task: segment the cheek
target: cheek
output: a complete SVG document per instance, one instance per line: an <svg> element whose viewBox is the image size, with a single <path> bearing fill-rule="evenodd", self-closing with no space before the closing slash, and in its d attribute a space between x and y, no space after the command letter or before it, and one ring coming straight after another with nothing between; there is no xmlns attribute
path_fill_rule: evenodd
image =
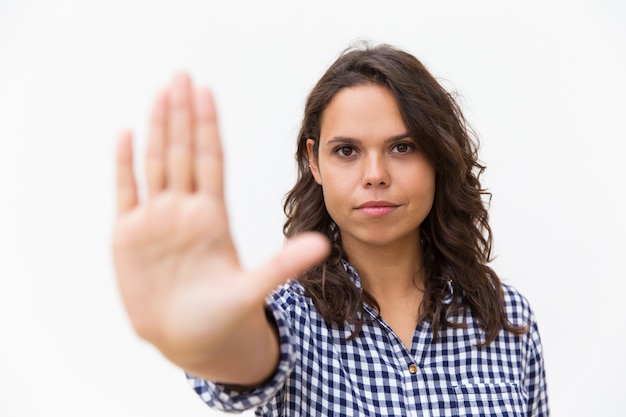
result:
<svg viewBox="0 0 626 417"><path fill-rule="evenodd" d="M330 182L326 180L323 183L322 188L325 206L328 212L336 223L341 214L342 210L349 205L349 187L346 187L346 184L339 181L337 182Z"/></svg>
<svg viewBox="0 0 626 417"><path fill-rule="evenodd" d="M322 186L323 193L325 205L328 207L335 207L338 202L338 195L340 195L335 187L334 187L326 181L325 181Z"/></svg>
<svg viewBox="0 0 626 417"><path fill-rule="evenodd" d="M416 170L416 177L421 179L422 189L426 192L434 193L436 180L436 176L434 168L429 163L423 162Z"/></svg>
<svg viewBox="0 0 626 417"><path fill-rule="evenodd" d="M409 181L403 181L402 188L409 194L411 194L425 203L431 205L434 199L436 187L434 170L422 168L414 172L412 178L417 178L417 181L411 181L409 176L403 177Z"/></svg>
<svg viewBox="0 0 626 417"><path fill-rule="evenodd" d="M324 197L326 204L335 206L342 201L346 201L349 195L349 190L355 188L348 185L353 181L351 173L351 170L342 169L333 164L329 164L327 160L320 160L315 173L315 179L322 187Z"/></svg>
<svg viewBox="0 0 626 417"><path fill-rule="evenodd" d="M434 201L434 199L436 188L435 180L433 174L433 176L426 184L424 191L425 198L429 199L431 203L431 205Z"/></svg>

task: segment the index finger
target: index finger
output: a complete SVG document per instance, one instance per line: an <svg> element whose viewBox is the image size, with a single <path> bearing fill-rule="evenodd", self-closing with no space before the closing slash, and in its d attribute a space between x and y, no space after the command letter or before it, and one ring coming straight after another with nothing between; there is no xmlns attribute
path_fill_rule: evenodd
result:
<svg viewBox="0 0 626 417"><path fill-rule="evenodd" d="M223 155L217 122L217 118L213 96L211 92L207 89L199 89L196 94L195 99L196 120L195 139L195 180L198 192L207 194L222 198L223 196Z"/></svg>

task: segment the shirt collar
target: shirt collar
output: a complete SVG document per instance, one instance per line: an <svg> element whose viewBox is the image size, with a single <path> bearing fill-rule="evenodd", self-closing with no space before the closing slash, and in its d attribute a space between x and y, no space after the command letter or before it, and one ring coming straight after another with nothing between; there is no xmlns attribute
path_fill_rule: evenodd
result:
<svg viewBox="0 0 626 417"><path fill-rule="evenodd" d="M360 278L357 271L356 270L349 262L343 259L342 258L342 263L345 270L347 271L350 278L352 280L356 287L362 290L362 286Z"/></svg>

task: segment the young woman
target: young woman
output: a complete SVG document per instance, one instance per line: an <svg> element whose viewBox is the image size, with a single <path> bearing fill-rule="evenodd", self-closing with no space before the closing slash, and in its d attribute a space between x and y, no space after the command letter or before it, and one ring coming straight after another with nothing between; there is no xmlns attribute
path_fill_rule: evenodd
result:
<svg viewBox="0 0 626 417"><path fill-rule="evenodd" d="M357 415L362 416L542 416L549 415L541 345L536 323L527 301L489 267L492 238L479 177L484 168L477 162L477 146L455 101L415 57L390 45L348 49L332 64L308 97L297 149L298 180L285 201L287 246L263 267L255 271L242 271L229 232L223 194L222 157L211 93L202 89L194 91L188 77L181 73L154 102L146 158L147 198L140 203L133 171L130 133L120 135L117 160L118 216L114 241L115 266L122 297L136 332L184 370L197 393L213 408L236 412L254 408L259 416Z"/></svg>

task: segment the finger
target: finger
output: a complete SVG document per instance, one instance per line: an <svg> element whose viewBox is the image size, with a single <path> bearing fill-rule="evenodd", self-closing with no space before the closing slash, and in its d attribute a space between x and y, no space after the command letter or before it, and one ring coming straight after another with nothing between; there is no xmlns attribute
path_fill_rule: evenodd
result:
<svg viewBox="0 0 626 417"><path fill-rule="evenodd" d="M165 188L165 159L166 131L167 127L166 118L168 102L167 90L163 90L156 98L154 102L151 115L145 165L148 196L152 196Z"/></svg>
<svg viewBox="0 0 626 417"><path fill-rule="evenodd" d="M137 193L137 186L133 170L132 136L129 131L125 131L120 134L117 142L116 159L116 190L118 214L122 214L136 206L138 200Z"/></svg>
<svg viewBox="0 0 626 417"><path fill-rule="evenodd" d="M280 252L271 259L267 264L256 271L253 285L258 285L258 289L262 294L267 294L287 280L323 261L330 254L330 245L328 239L319 233L307 232L299 235L291 239Z"/></svg>
<svg viewBox="0 0 626 417"><path fill-rule="evenodd" d="M211 92L206 89L200 89L196 95L196 121L195 154L195 179L198 191L205 193L214 195L221 198L223 197L223 158L221 145L217 123L217 119L214 101Z"/></svg>
<svg viewBox="0 0 626 417"><path fill-rule="evenodd" d="M174 190L187 192L193 189L191 157L192 153L193 119L193 115L191 93L191 81L188 75L184 73L180 73L174 78L169 99L168 132L167 155L167 180L168 186Z"/></svg>

